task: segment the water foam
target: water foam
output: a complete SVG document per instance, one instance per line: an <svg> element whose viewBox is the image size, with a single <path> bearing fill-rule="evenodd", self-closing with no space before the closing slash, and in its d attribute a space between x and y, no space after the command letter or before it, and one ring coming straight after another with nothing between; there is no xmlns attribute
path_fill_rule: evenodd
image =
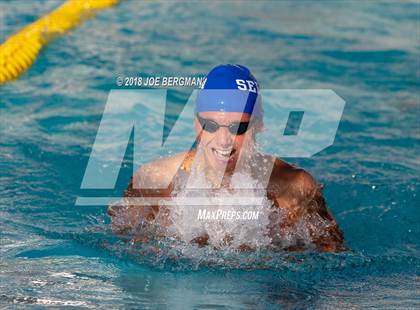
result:
<svg viewBox="0 0 420 310"><path fill-rule="evenodd" d="M270 221L269 216L273 205L266 197L261 195L260 187L257 180L253 179L249 174L235 173L232 177L229 189L205 190L200 191L199 198L197 196L197 189L210 188L209 184L204 174L198 174L189 178L189 187L177 189L174 193L173 204L170 208L170 216L171 224L168 231L185 242L190 242L196 238L206 235L208 239L207 244L218 249L237 249L242 246L255 249L268 246L271 242L268 229ZM199 210L214 214L218 212L222 214L234 213L239 216L230 219L222 218L199 220ZM184 204L186 198L190 201L188 205ZM251 215L245 219L240 216ZM205 199L205 205L202 204Z"/></svg>

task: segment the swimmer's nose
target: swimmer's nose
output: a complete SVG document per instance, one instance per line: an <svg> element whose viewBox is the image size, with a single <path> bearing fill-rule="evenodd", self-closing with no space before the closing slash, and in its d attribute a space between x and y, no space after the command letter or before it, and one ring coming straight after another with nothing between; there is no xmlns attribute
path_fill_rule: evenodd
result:
<svg viewBox="0 0 420 310"><path fill-rule="evenodd" d="M227 148L232 146L232 144L233 140L232 135L226 127L220 127L216 134L216 138L217 144L221 147L226 149Z"/></svg>

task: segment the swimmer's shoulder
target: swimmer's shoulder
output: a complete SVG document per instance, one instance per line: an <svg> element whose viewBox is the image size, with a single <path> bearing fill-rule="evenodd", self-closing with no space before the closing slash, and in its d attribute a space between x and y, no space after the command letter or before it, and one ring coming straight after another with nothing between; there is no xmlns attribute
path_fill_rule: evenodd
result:
<svg viewBox="0 0 420 310"><path fill-rule="evenodd" d="M272 161L274 161L272 172L270 178L269 185L272 189L282 193L287 192L293 195L308 195L319 188L318 184L314 177L308 172L302 168L298 167L276 157L268 155L264 155Z"/></svg>
<svg viewBox="0 0 420 310"><path fill-rule="evenodd" d="M181 167L186 158L188 158L190 152L182 152L177 154L159 159L146 164L141 166L137 171L134 176L133 181L141 187L149 187L146 185L151 185L156 186L160 185L166 187L170 183L180 167Z"/></svg>

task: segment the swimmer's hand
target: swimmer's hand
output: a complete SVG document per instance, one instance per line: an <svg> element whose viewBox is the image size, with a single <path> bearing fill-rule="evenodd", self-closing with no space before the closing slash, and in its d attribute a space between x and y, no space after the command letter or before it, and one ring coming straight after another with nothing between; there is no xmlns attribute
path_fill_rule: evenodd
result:
<svg viewBox="0 0 420 310"><path fill-rule="evenodd" d="M139 224L139 214L138 209L130 206L126 206L114 204L109 206L107 212L111 219L111 226L112 230L115 234L119 234L121 235L130 233L134 231Z"/></svg>
<svg viewBox="0 0 420 310"><path fill-rule="evenodd" d="M206 232L204 234L195 238L190 241L191 244L196 244L199 248L204 247L209 245L209 236ZM241 244L237 249L241 252L247 252L255 250L255 249L250 246L246 244ZM224 239L222 241L222 245L230 245L230 244L233 239L230 235L226 235Z"/></svg>
<svg viewBox="0 0 420 310"><path fill-rule="evenodd" d="M191 244L195 244L199 247L204 247L208 245L209 237L210 236L206 233L202 235L195 238L190 241Z"/></svg>

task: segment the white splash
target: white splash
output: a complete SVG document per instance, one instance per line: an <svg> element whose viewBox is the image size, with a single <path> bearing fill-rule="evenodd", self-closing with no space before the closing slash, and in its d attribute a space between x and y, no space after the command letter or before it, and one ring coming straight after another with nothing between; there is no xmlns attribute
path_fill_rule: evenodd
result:
<svg viewBox="0 0 420 310"><path fill-rule="evenodd" d="M261 188L256 180L246 174L237 173L233 175L231 181L229 189L205 190L199 192L200 197L196 199L197 204L193 202L197 196L197 188L210 188L208 182L203 174L194 175L193 181L188 188L181 189L176 192L173 199L174 204L170 208L170 219L172 223L169 228L169 232L178 238L186 242L190 242L195 238L208 235L208 245L218 248L230 249L234 250L241 246L247 246L251 248L267 247L271 242L268 232L269 216L272 210L272 203L263 195L261 195L261 191L256 189ZM237 212L240 214L258 214L257 218L249 219L220 219L200 220L198 217L199 210L206 210L206 212ZM188 197L189 204L182 203ZM203 197L206 201L205 205L203 205Z"/></svg>

